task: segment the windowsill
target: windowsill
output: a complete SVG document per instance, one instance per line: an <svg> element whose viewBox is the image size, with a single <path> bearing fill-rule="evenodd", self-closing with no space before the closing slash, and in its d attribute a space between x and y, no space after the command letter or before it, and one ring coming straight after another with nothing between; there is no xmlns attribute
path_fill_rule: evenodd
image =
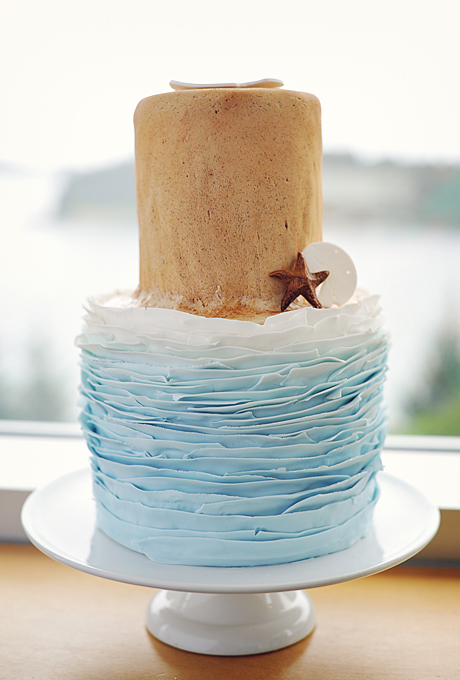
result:
<svg viewBox="0 0 460 680"><path fill-rule="evenodd" d="M63 475L88 466L88 451L77 424L39 423L0 421L0 541L23 542L27 540L20 522L20 511L24 501L31 491ZM417 559L433 562L460 563L460 492L459 488L460 470L460 437L434 437L388 436L382 458L386 471L404 480L417 488L435 505L441 509L441 526L435 539L419 555Z"/></svg>
<svg viewBox="0 0 460 680"><path fill-rule="evenodd" d="M310 593L318 618L317 628L312 635L294 645L273 653L245 656L219 657L185 652L155 640L142 627L144 613L153 594L152 589L94 577L51 560L28 545L2 545L0 549L0 596L1 600L0 623L4 677L55 680L75 680L85 678L129 678L133 680L144 678L197 678L201 680L255 678L293 680L308 678L362 680L366 679L429 680L436 678L451 680L458 679L458 642L460 585L459 570L412 567L398 567L371 577L318 588Z"/></svg>

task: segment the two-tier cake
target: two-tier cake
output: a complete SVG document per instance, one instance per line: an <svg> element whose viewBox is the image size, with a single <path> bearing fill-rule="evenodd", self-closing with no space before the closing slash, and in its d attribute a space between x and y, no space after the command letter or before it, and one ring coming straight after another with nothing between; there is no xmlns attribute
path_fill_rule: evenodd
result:
<svg viewBox="0 0 460 680"><path fill-rule="evenodd" d="M344 305L321 306L321 285L334 271L309 271L302 255L311 243L321 242L321 131L319 102L313 95L285 90L262 81L254 86L190 86L142 100L135 113L137 195L140 235L140 286L135 292L97 297L89 301L82 335L78 338L82 359L82 426L90 450L99 527L114 540L157 561L176 564L236 567L290 562L345 549L367 533L378 494L376 479L387 422L382 400L388 343L377 298L357 295Z"/></svg>

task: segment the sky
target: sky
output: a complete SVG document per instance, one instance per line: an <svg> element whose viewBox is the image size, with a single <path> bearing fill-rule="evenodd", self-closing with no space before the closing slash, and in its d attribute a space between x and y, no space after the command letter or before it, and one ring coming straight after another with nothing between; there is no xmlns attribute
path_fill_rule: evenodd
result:
<svg viewBox="0 0 460 680"><path fill-rule="evenodd" d="M315 93L322 103L324 151L349 151L369 159L391 158L412 162L460 162L460 3L456 0L388 0L384 3L367 0L265 1L257 0L194 0L0 0L0 164L6 162L43 170L95 168L133 157L133 111L140 98L169 90L170 79L191 82L243 82L269 77L283 80L286 88Z"/></svg>

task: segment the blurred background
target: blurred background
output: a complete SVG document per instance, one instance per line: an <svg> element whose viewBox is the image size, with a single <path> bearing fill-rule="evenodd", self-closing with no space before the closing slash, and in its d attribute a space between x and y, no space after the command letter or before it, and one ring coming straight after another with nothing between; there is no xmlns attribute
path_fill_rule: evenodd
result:
<svg viewBox="0 0 460 680"><path fill-rule="evenodd" d="M138 280L138 249L134 183L132 114L140 98L169 90L170 79L192 82L244 82L267 77L282 78L287 88L315 93L322 103L324 155L324 238L346 249L357 265L360 286L380 295L393 342L387 390L391 432L460 435L460 78L459 3L448 0L388 0L383 4L365 0L275 1L145 0L14 0L0 0L0 302L0 415L1 419L75 421L78 413L78 355L73 342L80 329L84 299L92 294L136 287Z"/></svg>

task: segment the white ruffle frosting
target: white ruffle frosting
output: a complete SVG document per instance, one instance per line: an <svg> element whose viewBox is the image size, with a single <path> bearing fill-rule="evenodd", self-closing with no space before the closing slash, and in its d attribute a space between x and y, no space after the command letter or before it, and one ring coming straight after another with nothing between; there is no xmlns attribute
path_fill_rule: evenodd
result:
<svg viewBox="0 0 460 680"><path fill-rule="evenodd" d="M367 533L377 497L376 472L381 469L380 455L387 419L381 402L388 346L377 297L366 297L362 301L333 309L304 308L270 317L263 323L202 317L171 309L125 307L114 300L89 300L84 330L77 340L82 356L82 426L90 449L99 527L114 540L159 562L203 566L246 566L284 563L330 553L348 547Z"/></svg>

